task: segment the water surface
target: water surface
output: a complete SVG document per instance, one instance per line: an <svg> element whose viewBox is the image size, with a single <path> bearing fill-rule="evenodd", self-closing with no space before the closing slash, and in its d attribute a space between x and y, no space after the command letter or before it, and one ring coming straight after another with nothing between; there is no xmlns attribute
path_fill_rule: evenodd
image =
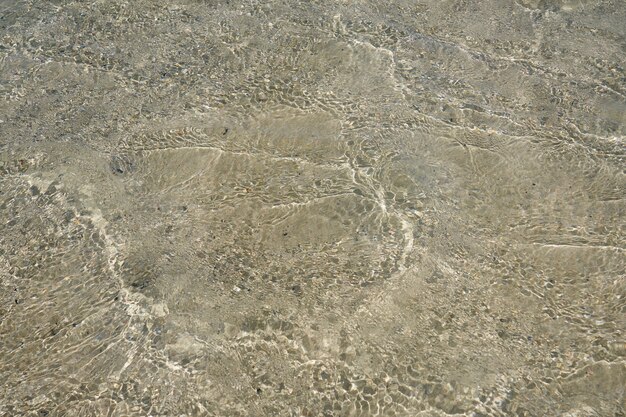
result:
<svg viewBox="0 0 626 417"><path fill-rule="evenodd" d="M0 1L0 231L0 416L623 416L626 379L625 262L626 7L622 2L581 0L330 2L265 1L224 2L183 0L165 1Z"/></svg>

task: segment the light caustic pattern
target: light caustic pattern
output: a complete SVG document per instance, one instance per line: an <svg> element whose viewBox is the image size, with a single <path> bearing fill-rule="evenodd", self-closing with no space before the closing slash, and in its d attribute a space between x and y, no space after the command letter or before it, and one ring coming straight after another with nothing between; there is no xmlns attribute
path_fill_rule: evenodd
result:
<svg viewBox="0 0 626 417"><path fill-rule="evenodd" d="M2 7L0 50L0 376L0 416L505 416L623 416L626 380L625 289L625 173L626 91L624 61L626 6L610 1L533 1L311 2L222 2L183 0L172 2L10 2Z"/></svg>

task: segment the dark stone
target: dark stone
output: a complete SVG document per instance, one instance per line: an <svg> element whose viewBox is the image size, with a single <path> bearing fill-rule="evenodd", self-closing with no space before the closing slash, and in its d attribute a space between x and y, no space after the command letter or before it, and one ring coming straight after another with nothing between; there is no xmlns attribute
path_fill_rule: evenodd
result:
<svg viewBox="0 0 626 417"><path fill-rule="evenodd" d="M68 223L73 219L75 215L73 211L71 210L69 210L64 213L64 219L66 223Z"/></svg>
<svg viewBox="0 0 626 417"><path fill-rule="evenodd" d="M302 294L302 289L300 285L298 284L291 286L291 290L298 296L301 296Z"/></svg>
<svg viewBox="0 0 626 417"><path fill-rule="evenodd" d="M110 164L110 168L113 173L117 175L121 175L134 172L135 168L135 164L129 157L125 156L114 155L111 159Z"/></svg>
<svg viewBox="0 0 626 417"><path fill-rule="evenodd" d="M57 191L56 185L52 184L47 188L46 193L44 194L49 196L55 194Z"/></svg>

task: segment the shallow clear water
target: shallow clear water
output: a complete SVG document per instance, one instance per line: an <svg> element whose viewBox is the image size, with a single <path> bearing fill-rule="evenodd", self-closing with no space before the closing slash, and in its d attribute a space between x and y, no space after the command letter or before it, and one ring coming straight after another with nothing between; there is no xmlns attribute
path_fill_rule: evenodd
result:
<svg viewBox="0 0 626 417"><path fill-rule="evenodd" d="M102 1L86 2L52 1L0 1L0 382L0 416L498 416L624 416L626 358L626 169L626 6L620 1L563 0L336 2Z"/></svg>

